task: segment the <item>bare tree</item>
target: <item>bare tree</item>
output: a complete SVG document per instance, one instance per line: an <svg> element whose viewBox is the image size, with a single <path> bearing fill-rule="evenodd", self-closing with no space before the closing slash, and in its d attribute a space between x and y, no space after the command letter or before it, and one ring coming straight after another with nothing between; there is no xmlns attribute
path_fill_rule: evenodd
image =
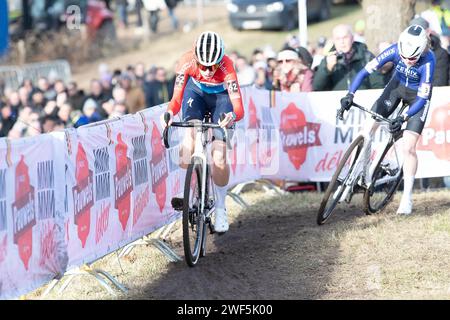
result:
<svg viewBox="0 0 450 320"><path fill-rule="evenodd" d="M411 19L414 17L416 0L363 0L362 4L365 16L366 23L365 34L366 41L369 48L372 52L375 52L378 44L383 41L391 42L392 43L397 41L399 35L403 29L407 27Z"/></svg>

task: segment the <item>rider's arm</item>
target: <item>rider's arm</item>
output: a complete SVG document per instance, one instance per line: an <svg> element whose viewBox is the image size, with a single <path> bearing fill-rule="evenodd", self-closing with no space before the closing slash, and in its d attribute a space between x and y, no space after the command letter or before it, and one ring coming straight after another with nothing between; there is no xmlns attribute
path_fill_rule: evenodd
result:
<svg viewBox="0 0 450 320"><path fill-rule="evenodd" d="M176 75L173 93L172 99L170 100L169 105L167 110L170 111L175 115L180 111L181 107L182 99L185 87L187 82L192 61L191 61L185 54L177 65L176 70Z"/></svg>
<svg viewBox="0 0 450 320"><path fill-rule="evenodd" d="M406 113L408 118L413 116L422 109L429 100L431 96L433 75L434 75L434 61L430 61L420 67L421 75L420 81L418 89L417 96L414 102L410 107Z"/></svg>
<svg viewBox="0 0 450 320"><path fill-rule="evenodd" d="M393 44L382 52L376 57L367 63L365 67L359 71L359 72L355 77L351 84L349 91L350 93L354 94L357 90L365 78L375 71L382 67L386 63L394 60L397 50L397 44Z"/></svg>
<svg viewBox="0 0 450 320"><path fill-rule="evenodd" d="M227 71L227 74L224 79L231 102L233 107L233 111L236 116L234 121L236 122L242 119L244 115L244 110L240 88L237 78L236 72L230 59L229 62L226 56L227 60L224 65Z"/></svg>

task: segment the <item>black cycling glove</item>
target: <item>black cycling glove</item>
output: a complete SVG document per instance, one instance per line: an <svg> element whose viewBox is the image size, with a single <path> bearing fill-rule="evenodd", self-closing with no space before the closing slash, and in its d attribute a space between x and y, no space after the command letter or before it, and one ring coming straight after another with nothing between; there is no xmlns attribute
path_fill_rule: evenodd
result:
<svg viewBox="0 0 450 320"><path fill-rule="evenodd" d="M344 110L348 111L350 108L353 102L353 100L354 94L350 93L346 93L348 94L340 100L341 105L341 109Z"/></svg>
<svg viewBox="0 0 450 320"><path fill-rule="evenodd" d="M401 130L402 125L405 120L406 120L404 116L402 115L400 115L393 119L389 126L389 130L391 133L395 133Z"/></svg>

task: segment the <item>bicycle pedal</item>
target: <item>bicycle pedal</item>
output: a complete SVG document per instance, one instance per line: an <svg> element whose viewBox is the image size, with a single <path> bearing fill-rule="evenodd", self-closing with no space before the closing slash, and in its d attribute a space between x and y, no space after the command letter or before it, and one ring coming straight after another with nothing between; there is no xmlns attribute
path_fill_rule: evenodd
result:
<svg viewBox="0 0 450 320"><path fill-rule="evenodd" d="M179 198L175 197L171 199L171 204L173 209L177 211L182 211L183 209L184 204L184 200L183 198Z"/></svg>

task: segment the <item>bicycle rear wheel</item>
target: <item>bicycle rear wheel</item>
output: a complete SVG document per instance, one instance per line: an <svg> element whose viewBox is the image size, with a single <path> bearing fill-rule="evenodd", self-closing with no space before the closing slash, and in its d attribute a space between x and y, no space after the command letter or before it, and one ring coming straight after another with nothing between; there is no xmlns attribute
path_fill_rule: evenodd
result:
<svg viewBox="0 0 450 320"><path fill-rule="evenodd" d="M401 137L397 137L394 141L390 141L386 147L373 173L370 187L365 191L364 198L364 209L367 215L379 212L381 210L390 202L402 179L403 175L403 164L400 153L401 149L394 143Z"/></svg>
<svg viewBox="0 0 450 320"><path fill-rule="evenodd" d="M201 211L201 207L202 197L201 192L202 188L201 169L201 164L198 162L193 162L188 167L185 180L183 211L183 240L185 259L188 265L192 267L196 264L199 258L205 229L204 226L204 216Z"/></svg>
<svg viewBox="0 0 450 320"><path fill-rule="evenodd" d="M317 215L317 222L320 226L330 217L344 191L344 187L342 187L353 169L364 144L364 136L358 136L351 144L345 153L338 166L333 176L331 181L326 190Z"/></svg>

